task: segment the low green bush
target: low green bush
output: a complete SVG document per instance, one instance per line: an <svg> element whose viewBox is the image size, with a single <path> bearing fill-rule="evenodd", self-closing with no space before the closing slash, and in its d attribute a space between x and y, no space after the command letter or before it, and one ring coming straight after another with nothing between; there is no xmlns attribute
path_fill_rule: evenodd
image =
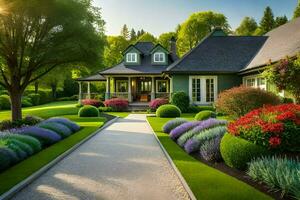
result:
<svg viewBox="0 0 300 200"><path fill-rule="evenodd" d="M221 141L220 150L221 150L221 154L223 159L227 165L234 168L243 170L246 169L247 165L251 160L258 157L263 156L268 154L268 150L265 148L261 146L256 145L241 138L233 136L227 133L228 134L225 134Z"/></svg>
<svg viewBox="0 0 300 200"><path fill-rule="evenodd" d="M201 111L195 116L195 120L201 121L204 120L211 118L216 118L216 113L212 111L208 110L204 110L206 111Z"/></svg>
<svg viewBox="0 0 300 200"><path fill-rule="evenodd" d="M13 144L19 147L22 151L26 152L26 153L28 156L33 154L34 152L34 150L29 145L25 143L15 139L10 138L8 139L7 140L8 145L11 144Z"/></svg>
<svg viewBox="0 0 300 200"><path fill-rule="evenodd" d="M35 106L40 105L40 96L41 98L40 94L30 93L32 94L28 94L28 96L31 100L32 104Z"/></svg>
<svg viewBox="0 0 300 200"><path fill-rule="evenodd" d="M48 103L53 101L52 92L51 90L39 89L38 94L40 95L39 104L39 105L42 104ZM29 96L31 94L35 94L35 91L33 90L26 90L24 93L25 96Z"/></svg>
<svg viewBox="0 0 300 200"><path fill-rule="evenodd" d="M41 143L35 138L30 136L17 134L13 134L9 135L9 138L14 139L29 145L33 150L35 154L36 153L40 151L41 151L42 147Z"/></svg>
<svg viewBox="0 0 300 200"><path fill-rule="evenodd" d="M167 105L163 105L158 108L156 112L156 116L158 117L165 118L180 117L181 113L181 111L177 106L168 104Z"/></svg>
<svg viewBox="0 0 300 200"><path fill-rule="evenodd" d="M9 110L11 108L10 97L7 95L1 95L0 98L0 109L3 110Z"/></svg>
<svg viewBox="0 0 300 200"><path fill-rule="evenodd" d="M18 160L18 158L14 151L13 151L5 146L1 145L0 146L0 171L1 171L7 168L11 165L17 162Z"/></svg>
<svg viewBox="0 0 300 200"><path fill-rule="evenodd" d="M99 112L112 112L115 110L111 107L99 107L98 110L99 108Z"/></svg>
<svg viewBox="0 0 300 200"><path fill-rule="evenodd" d="M188 109L190 105L190 99L188 95L184 92L182 91L178 91L180 92L175 92L172 96L171 100L171 104L172 104L178 107L183 113L188 112Z"/></svg>
<svg viewBox="0 0 300 200"><path fill-rule="evenodd" d="M300 199L300 164L299 160L293 160L285 158L269 157L259 158L254 160L249 164L249 168L247 173L250 177L256 181L265 183L271 190L276 191L280 190L283 196L287 194L297 199Z"/></svg>
<svg viewBox="0 0 300 200"><path fill-rule="evenodd" d="M74 106L77 108L79 108L83 107L83 104L79 103L78 103Z"/></svg>
<svg viewBox="0 0 300 200"><path fill-rule="evenodd" d="M188 113L196 113L207 110L214 111L215 113L216 109L212 106L204 106L190 105L188 109Z"/></svg>
<svg viewBox="0 0 300 200"><path fill-rule="evenodd" d="M23 98L21 102L22 103L22 107L30 107L34 105L32 104L30 99L28 98Z"/></svg>
<svg viewBox="0 0 300 200"><path fill-rule="evenodd" d="M81 117L98 117L99 115L99 111L96 107L88 105L85 106L82 107L82 109L81 107L78 113L78 116Z"/></svg>

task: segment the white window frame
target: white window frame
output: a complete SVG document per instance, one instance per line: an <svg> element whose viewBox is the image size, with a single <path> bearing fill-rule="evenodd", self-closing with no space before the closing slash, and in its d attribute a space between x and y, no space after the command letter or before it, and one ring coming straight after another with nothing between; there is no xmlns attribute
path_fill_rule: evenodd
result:
<svg viewBox="0 0 300 200"><path fill-rule="evenodd" d="M249 87L259 88L267 91L267 83L268 85L266 78L261 75L250 75L252 76L247 76L243 77L243 84L244 86L248 86L247 84L247 81L250 79L254 79L254 86L249 86ZM260 78L261 80L262 78L265 79L265 84L263 85L259 85L258 83Z"/></svg>
<svg viewBox="0 0 300 200"><path fill-rule="evenodd" d="M210 104L214 102L207 102L206 99L206 80L209 79L213 79L214 81L214 101L218 100L217 99L218 89L218 77L216 76L189 76L189 94L191 102L192 102L196 104ZM192 80L194 79L200 79L200 99L202 100L198 101L193 101L192 94Z"/></svg>
<svg viewBox="0 0 300 200"><path fill-rule="evenodd" d="M169 91L169 87L168 80L156 80L156 93L168 93ZM166 92L159 92L158 89L158 83L160 82L166 82Z"/></svg>
<svg viewBox="0 0 300 200"><path fill-rule="evenodd" d="M154 59L153 57L153 59L155 63L160 63L165 62L166 58L165 57L165 53L161 52L157 52L153 54ZM156 60L156 56L157 54L159 59L158 60ZM161 57L162 59L161 61L160 59Z"/></svg>
<svg viewBox="0 0 300 200"><path fill-rule="evenodd" d="M115 88L116 86L115 90L116 88L116 93L127 93L128 91L128 86L129 88L128 84L128 80L116 80L116 81L115 85L116 83ZM126 83L126 87L127 87L125 92L120 92L118 87L118 83L119 85L121 83Z"/></svg>
<svg viewBox="0 0 300 200"><path fill-rule="evenodd" d="M137 53L127 53L126 56L126 62L129 63L136 63L137 61Z"/></svg>

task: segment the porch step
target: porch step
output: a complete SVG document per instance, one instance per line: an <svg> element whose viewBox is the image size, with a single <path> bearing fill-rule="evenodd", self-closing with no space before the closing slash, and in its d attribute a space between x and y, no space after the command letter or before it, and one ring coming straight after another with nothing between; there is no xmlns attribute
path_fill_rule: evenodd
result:
<svg viewBox="0 0 300 200"><path fill-rule="evenodd" d="M149 103L147 102L131 102L133 103L129 103L128 110L131 111L147 111L149 108Z"/></svg>

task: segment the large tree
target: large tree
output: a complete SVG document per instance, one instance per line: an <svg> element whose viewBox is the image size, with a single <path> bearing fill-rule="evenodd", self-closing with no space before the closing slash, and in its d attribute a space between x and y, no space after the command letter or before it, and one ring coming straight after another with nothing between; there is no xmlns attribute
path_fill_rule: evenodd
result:
<svg viewBox="0 0 300 200"><path fill-rule="evenodd" d="M8 90L11 100L12 120L16 120L21 119L22 115L21 106L21 97L26 87L40 78L55 68L62 68L71 64L84 64L98 65L101 61L101 54L104 44L104 22L101 17L101 14L98 8L93 7L90 0L1 0L4 2L0 16L0 61L1 65L0 70L0 84Z"/></svg>
<svg viewBox="0 0 300 200"><path fill-rule="evenodd" d="M128 47L129 43L123 36L108 36L107 39L107 44L104 51L104 64L107 68L108 67L112 66L118 63L123 59L122 52Z"/></svg>
<svg viewBox="0 0 300 200"><path fill-rule="evenodd" d="M283 16L276 17L275 22L275 26L278 27L288 22L288 19L285 15Z"/></svg>
<svg viewBox="0 0 300 200"><path fill-rule="evenodd" d="M151 34L147 32L146 32L140 36L137 40L137 41L142 42L151 42L156 43L157 41L157 39Z"/></svg>
<svg viewBox="0 0 300 200"><path fill-rule="evenodd" d="M264 14L260 22L260 27L263 33L266 33L272 30L276 26L273 13L272 9L269 6L265 8Z"/></svg>
<svg viewBox="0 0 300 200"><path fill-rule="evenodd" d="M132 27L130 34L130 41L133 42L137 39L137 35L134 29Z"/></svg>
<svg viewBox="0 0 300 200"><path fill-rule="evenodd" d="M245 17L242 21L240 25L236 30L236 32L235 30L236 35L240 35L249 36L253 35L256 30L258 26L254 18L249 17Z"/></svg>
<svg viewBox="0 0 300 200"><path fill-rule="evenodd" d="M128 28L126 24L124 24L121 30L121 36L122 36L127 40L131 39L130 38L130 33Z"/></svg>
<svg viewBox="0 0 300 200"><path fill-rule="evenodd" d="M180 29L178 33L178 38L177 42L178 50L179 55L181 56L194 47L209 33L213 30L213 29L218 27L223 29L226 32L230 32L230 27L227 21L227 19L223 14L217 13L210 11L206 12L200 12L192 14L182 25L181 23Z"/></svg>
<svg viewBox="0 0 300 200"><path fill-rule="evenodd" d="M168 33L164 33L159 36L158 41L162 46L169 50L170 50L170 41L172 37L175 37L176 39L176 33L174 32L166 32Z"/></svg>
<svg viewBox="0 0 300 200"><path fill-rule="evenodd" d="M293 18L294 19L300 17L300 0L298 0L298 3L294 11Z"/></svg>

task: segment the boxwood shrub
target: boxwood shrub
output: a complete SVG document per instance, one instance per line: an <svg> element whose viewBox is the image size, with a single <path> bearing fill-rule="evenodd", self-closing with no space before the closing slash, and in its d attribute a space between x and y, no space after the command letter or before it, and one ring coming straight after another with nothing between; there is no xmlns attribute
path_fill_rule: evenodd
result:
<svg viewBox="0 0 300 200"><path fill-rule="evenodd" d="M262 156L266 155L269 153L267 149L261 146L256 145L241 138L233 136L227 133L228 134L225 134L221 141L220 148L221 154L223 159L227 165L234 168L243 170L246 169L248 163L253 159Z"/></svg>
<svg viewBox="0 0 300 200"><path fill-rule="evenodd" d="M216 118L216 113L212 111L208 110L204 110L206 111L200 111L197 115L196 113L195 120L202 121L200 120L205 120L209 118Z"/></svg>
<svg viewBox="0 0 300 200"><path fill-rule="evenodd" d="M81 117L98 117L99 115L99 110L94 106L88 105L87 105L83 106L83 107L79 109L78 116Z"/></svg>
<svg viewBox="0 0 300 200"><path fill-rule="evenodd" d="M17 163L19 160L18 156L17 155L14 151L7 147L1 145L0 148L0 171L5 169L12 165L13 164Z"/></svg>
<svg viewBox="0 0 300 200"><path fill-rule="evenodd" d="M188 95L184 92L182 91L178 91L180 92L175 92L172 96L171 100L171 104L172 104L178 107L183 113L188 112L188 109L190 105L190 99Z"/></svg>
<svg viewBox="0 0 300 200"><path fill-rule="evenodd" d="M158 108L156 112L156 116L161 118L165 118L180 117L181 113L181 111L177 106L168 104L167 105L163 105Z"/></svg>

